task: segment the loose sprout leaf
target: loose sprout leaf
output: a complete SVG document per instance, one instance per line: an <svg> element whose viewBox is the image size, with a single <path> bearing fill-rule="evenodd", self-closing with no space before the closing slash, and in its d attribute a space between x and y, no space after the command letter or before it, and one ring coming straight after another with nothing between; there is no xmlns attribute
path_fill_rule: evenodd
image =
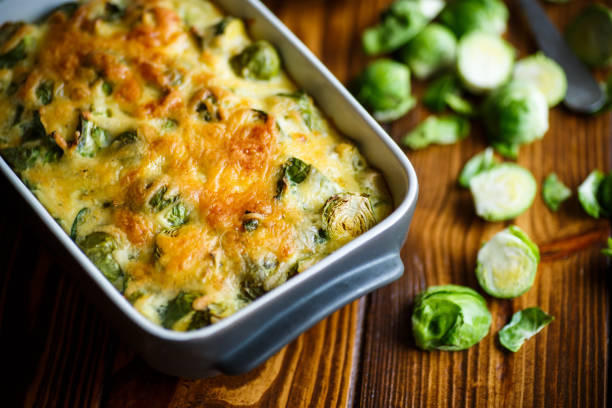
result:
<svg viewBox="0 0 612 408"><path fill-rule="evenodd" d="M599 170L594 170L578 188L578 197L581 204L586 213L594 218L598 218L602 215L606 215L605 211L601 206L598 200L597 195L599 187L606 176Z"/></svg>
<svg viewBox="0 0 612 408"><path fill-rule="evenodd" d="M14 67L17 63L23 60L27 57L26 44L25 39L22 39L14 48L10 50L3 54L0 54L0 69L6 68L10 69Z"/></svg>
<svg viewBox="0 0 612 408"><path fill-rule="evenodd" d="M473 177L482 172L490 169L499 163L495 158L492 148L487 148L486 150L474 156L466 163L461 172L458 181L461 186L468 189L470 181Z"/></svg>
<svg viewBox="0 0 612 408"><path fill-rule="evenodd" d="M273 45L263 39L248 46L240 53L230 59L230 64L236 75L247 79L264 80L268 80L275 76L279 73L281 64L279 55Z"/></svg>
<svg viewBox="0 0 612 408"><path fill-rule="evenodd" d="M126 281L124 273L117 262L113 257L112 254L118 247L116 240L109 234L105 232L97 231L91 233L78 242L84 253L92 262L113 285L118 290L123 293L125 289L125 285Z"/></svg>
<svg viewBox="0 0 612 408"><path fill-rule="evenodd" d="M537 189L537 184L532 174L526 169L514 163L502 163L478 174L470 179L470 188L474 201L477 215L488 221L501 221L513 219L528 209L533 202Z"/></svg>
<svg viewBox="0 0 612 408"><path fill-rule="evenodd" d="M479 251L477 259L476 276L480 285L489 295L499 298L514 298L526 292L533 284L536 274L539 261L539 250L536 244L521 230L515 226L511 226L492 237Z"/></svg>
<svg viewBox="0 0 612 408"><path fill-rule="evenodd" d="M519 144L499 142L492 142L491 145L494 150L503 157L512 160L517 160L520 148Z"/></svg>
<svg viewBox="0 0 612 408"><path fill-rule="evenodd" d="M511 76L515 55L515 51L512 46L499 36L483 31L473 31L461 38L458 45L457 58L457 72L465 88L472 93L481 94L498 88L509 80Z"/></svg>
<svg viewBox="0 0 612 408"><path fill-rule="evenodd" d="M545 204L553 211L557 211L563 201L567 200L572 194L571 190L567 187L560 181L555 173L550 173L544 181L542 187L542 194Z"/></svg>
<svg viewBox="0 0 612 408"><path fill-rule="evenodd" d="M170 228L177 228L187 223L188 222L189 212L185 206L179 201L170 208L166 213L164 218L166 222Z"/></svg>
<svg viewBox="0 0 612 408"><path fill-rule="evenodd" d="M431 85L427 88L423 97L423 102L428 109L434 112L441 112L447 107L461 115L468 116L472 116L476 114L476 110L472 104L461 95L461 88L455 75L453 74L446 74L441 76L431 83Z"/></svg>
<svg viewBox="0 0 612 408"><path fill-rule="evenodd" d="M456 115L450 115L441 117L431 116L406 135L402 141L404 145L414 150L425 148L431 144L453 144L467 137L470 131L470 125L468 120Z"/></svg>
<svg viewBox="0 0 612 408"><path fill-rule="evenodd" d="M71 227L70 235L71 239L75 240L77 239L78 227L84 222L85 216L90 212L89 208L85 207L80 210L77 214L75 218Z"/></svg>
<svg viewBox="0 0 612 408"><path fill-rule="evenodd" d="M501 345L512 352L517 352L526 340L532 337L554 320L554 317L547 314L537 307L530 307L514 314L510 322L499 331L499 340Z"/></svg>
<svg viewBox="0 0 612 408"><path fill-rule="evenodd" d="M405 64L409 66L415 77L422 80L428 78L435 73L452 65L455 60L457 45L457 41L453 33L447 28L439 24L433 23L428 25L409 42L405 47L400 50L400 58Z"/></svg>
<svg viewBox="0 0 612 408"><path fill-rule="evenodd" d="M484 103L483 114L488 137L492 143L501 146L508 146L519 145L532 142L543 137L548 129L548 107L544 95L537 89L518 82L511 82L490 95Z"/></svg>
<svg viewBox="0 0 612 408"><path fill-rule="evenodd" d="M161 186L149 200L149 204L153 212L157 213L163 210L173 203L177 201L178 197L177 195L171 196L165 196L169 188L165 185Z"/></svg>
<svg viewBox="0 0 612 408"><path fill-rule="evenodd" d="M549 107L553 107L564 99L567 89L567 79L562 67L556 62L545 55L541 52L535 54L520 60L515 64L513 76L513 80L532 86L540 90L545 97Z"/></svg>
<svg viewBox="0 0 612 408"><path fill-rule="evenodd" d="M380 59L372 63L367 67L356 81L355 92L356 98L373 114L375 118L381 121L391 121L397 119L405 114L415 106L415 99L411 96L410 70L406 65L387 59Z"/></svg>
<svg viewBox="0 0 612 408"><path fill-rule="evenodd" d="M603 254L607 256L612 256L612 238L608 238L607 241L607 248L602 249L601 252Z"/></svg>
<svg viewBox="0 0 612 408"><path fill-rule="evenodd" d="M365 52L370 55L392 52L404 45L420 32L432 18L425 15L418 1L402 0L398 0L391 4L389 8L382 13L380 23L365 30L362 37L362 41Z"/></svg>
<svg viewBox="0 0 612 408"><path fill-rule="evenodd" d="M47 105L51 103L53 99L53 95L54 83L51 81L46 80L41 82L38 86L36 90L36 95L38 99L42 105Z"/></svg>
<svg viewBox="0 0 612 408"><path fill-rule="evenodd" d="M488 333L491 323L491 315L487 308L486 302L482 296L470 288L454 285L431 287L417 296L412 316L412 329L416 344L420 348L426 350L436 349L453 351L467 349L480 341Z"/></svg>
<svg viewBox="0 0 612 408"><path fill-rule="evenodd" d="M440 15L440 21L451 29L459 37L469 32L479 30L485 30L494 34L499 35L503 34L506 30L509 13L505 4L499 0L455 0L449 2Z"/></svg>
<svg viewBox="0 0 612 408"><path fill-rule="evenodd" d="M187 314L193 311L192 304L198 298L202 296L202 294L198 292L185 292L181 291L174 299L170 300L166 306L160 310L160 315L163 328L171 329L174 325L177 322Z"/></svg>
<svg viewBox="0 0 612 408"><path fill-rule="evenodd" d="M601 67L612 66L612 9L602 4L591 4L583 9L568 25L565 34L565 38L568 44L573 50L579 58L587 64L594 67Z"/></svg>
<svg viewBox="0 0 612 408"><path fill-rule="evenodd" d="M348 239L355 238L371 228L376 224L376 219L369 199L367 195L356 194L352 193L341 193L331 196L326 202L322 211L322 219L327 236L335 240Z"/></svg>
<svg viewBox="0 0 612 408"><path fill-rule="evenodd" d="M597 189L597 200L601 208L602 208L606 215L612 214L612 173L605 176L599 185Z"/></svg>

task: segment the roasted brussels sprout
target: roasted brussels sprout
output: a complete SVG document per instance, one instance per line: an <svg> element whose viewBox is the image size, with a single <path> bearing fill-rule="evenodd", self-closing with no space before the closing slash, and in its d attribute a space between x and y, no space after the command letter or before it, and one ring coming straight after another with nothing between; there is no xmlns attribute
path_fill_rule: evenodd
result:
<svg viewBox="0 0 612 408"><path fill-rule="evenodd" d="M77 146L76 151L81 155L85 157L94 157L100 150L109 146L112 140L108 132L94 124L95 123L87 118L85 114L81 114L77 140Z"/></svg>
<svg viewBox="0 0 612 408"><path fill-rule="evenodd" d="M542 138L548 129L548 106L544 96L537 88L516 82L512 82L492 94L485 102L483 108L483 114L488 137L493 144L512 145L518 146Z"/></svg>
<svg viewBox="0 0 612 408"><path fill-rule="evenodd" d="M464 166L458 179L459 185L465 188L469 188L471 179L482 172L490 169L499 164L494 155L493 149L489 147L484 151L471 158Z"/></svg>
<svg viewBox="0 0 612 408"><path fill-rule="evenodd" d="M236 75L249 79L264 80L268 80L278 75L281 64L279 55L273 45L263 39L248 46L239 54L231 58L230 63Z"/></svg>
<svg viewBox="0 0 612 408"><path fill-rule="evenodd" d="M509 15L506 5L501 0L453 0L447 5L440 15L440 21L447 26L459 37L471 31L480 30L484 30L499 35L505 32Z"/></svg>
<svg viewBox="0 0 612 408"><path fill-rule="evenodd" d="M602 4L591 4L583 9L572 21L567 27L565 35L566 41L580 59L590 66L599 67L612 66L612 9Z"/></svg>
<svg viewBox="0 0 612 408"><path fill-rule="evenodd" d="M440 0L396 0L389 8L382 13L380 23L365 30L362 39L364 49L367 54L372 55L391 52L399 48L404 45L425 27L427 23L437 15L444 5L444 2Z"/></svg>
<svg viewBox="0 0 612 408"><path fill-rule="evenodd" d="M538 246L517 226L511 226L498 233L479 250L477 259L476 276L480 285L489 295L499 298L514 298L526 292L532 286L535 279L540 257Z"/></svg>
<svg viewBox="0 0 612 408"><path fill-rule="evenodd" d="M355 238L371 228L376 224L376 221L370 201L367 195L356 194L352 193L342 193L331 196L326 202L322 211L322 219L325 230L330 238L335 240L339 240Z"/></svg>
<svg viewBox="0 0 612 408"><path fill-rule="evenodd" d="M307 178L311 171L312 166L295 157L289 159L282 165L280 177L277 183L277 193L276 197L279 198L288 186L293 186L302 183Z"/></svg>
<svg viewBox="0 0 612 408"><path fill-rule="evenodd" d="M415 99L411 96L410 73L409 68L403 64L387 59L381 59L374 62L367 67L358 79L356 85L356 97L367 109L371 111L376 119L382 121L392 121L402 116L410 110L415 104Z"/></svg>
<svg viewBox="0 0 612 408"><path fill-rule="evenodd" d="M416 344L420 349L429 350L435 349L451 351L464 350L474 345L487 335L491 324L491 315L487 308L485 299L475 291L467 287L455 285L433 286L417 296L412 317L412 329Z"/></svg>
<svg viewBox="0 0 612 408"><path fill-rule="evenodd" d="M92 262L113 285L118 290L123 293L125 289L125 277L124 273L112 254L118 247L117 243L113 236L108 233L100 231L96 231L79 240L78 244L86 255Z"/></svg>
<svg viewBox="0 0 612 408"><path fill-rule="evenodd" d="M512 317L511 321L500 330L498 334L500 343L505 348L513 352L517 352L526 340L532 337L554 320L554 317L544 312L539 307L531 307L515 313Z"/></svg>
<svg viewBox="0 0 612 408"><path fill-rule="evenodd" d="M446 27L435 23L428 25L409 42L405 47L400 50L400 58L405 64L409 66L415 77L422 80L427 78L439 71L450 66L454 63L456 54L457 41L453 33Z"/></svg>
<svg viewBox="0 0 612 408"><path fill-rule="evenodd" d="M157 190L149 200L148 204L151 208L153 212L157 213L163 210L171 204L175 203L179 197L175 195L169 196L167 194L168 190L168 186L164 185Z"/></svg>
<svg viewBox="0 0 612 408"><path fill-rule="evenodd" d="M174 299L170 300L166 306L160 311L161 322L163 327L171 330L177 322L193 311L193 302L198 298L202 296L202 294L198 292L180 292ZM201 316L197 318L201 321ZM198 326L200 322L196 322Z"/></svg>
<svg viewBox="0 0 612 408"><path fill-rule="evenodd" d="M555 173L551 173L546 178L543 183L542 190L542 194L545 204L553 211L557 211L559 208L562 202L569 198L572 194L571 190L567 187L560 181Z"/></svg>
<svg viewBox="0 0 612 408"><path fill-rule="evenodd" d="M443 117L430 116L416 128L407 134L402 141L404 145L414 150L425 148L431 144L453 144L467 137L470 131L470 124L468 120L456 115L441 116Z"/></svg>
<svg viewBox="0 0 612 408"><path fill-rule="evenodd" d="M520 60L515 64L513 76L513 80L539 89L545 97L549 107L553 107L563 100L566 94L567 88L567 81L565 73L559 64L539 51L538 53Z"/></svg>
<svg viewBox="0 0 612 408"><path fill-rule="evenodd" d="M473 176L469 183L474 202L477 215L488 221L501 221L513 219L528 209L533 202L537 189L537 184L532 174L526 169L514 163L503 163L494 166Z"/></svg>

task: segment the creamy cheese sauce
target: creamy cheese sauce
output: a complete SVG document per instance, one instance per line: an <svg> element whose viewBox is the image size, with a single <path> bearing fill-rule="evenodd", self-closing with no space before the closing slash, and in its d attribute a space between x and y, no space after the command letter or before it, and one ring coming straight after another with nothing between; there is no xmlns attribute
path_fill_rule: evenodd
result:
<svg viewBox="0 0 612 408"><path fill-rule="evenodd" d="M232 59L252 43L241 20L226 17L213 3L202 0L91 2L74 9L67 8L54 12L40 24L5 24L0 31L0 152L52 215L118 289L151 321L176 330L194 329L219 321L318 261L385 217L391 210L391 200L381 175L370 168L355 146L341 136L282 70L268 79L244 78L232 65ZM353 208L367 208L359 219L333 223L324 217L323 208L340 196L361 199ZM291 172L303 165L298 176ZM331 230L339 226L343 235Z"/></svg>

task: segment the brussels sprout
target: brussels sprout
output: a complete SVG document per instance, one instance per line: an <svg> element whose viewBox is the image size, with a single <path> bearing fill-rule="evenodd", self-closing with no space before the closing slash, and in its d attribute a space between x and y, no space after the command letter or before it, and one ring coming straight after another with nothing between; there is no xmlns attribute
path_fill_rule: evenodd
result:
<svg viewBox="0 0 612 408"><path fill-rule="evenodd" d="M36 94L38 99L42 105L47 105L51 103L53 99L53 95L54 83L51 81L46 80L41 82L38 86L36 90Z"/></svg>
<svg viewBox="0 0 612 408"><path fill-rule="evenodd" d="M463 84L468 91L478 94L496 89L508 81L511 76L515 56L515 52L511 45L497 35L482 31L475 31L463 36L459 42L457 54L457 71Z"/></svg>
<svg viewBox="0 0 612 408"><path fill-rule="evenodd" d="M605 178L605 174L598 170L594 170L578 188L578 197L581 204L586 213L595 218L599 218L600 215L608 215L607 211L601 206L597 197L599 188Z"/></svg>
<svg viewBox="0 0 612 408"><path fill-rule="evenodd" d="M175 298L169 301L165 307L160 310L160 314L162 325L165 328L170 329L180 320L193 311L192 303L198 298L202 296L202 294L198 292L180 292Z"/></svg>
<svg viewBox="0 0 612 408"><path fill-rule="evenodd" d="M597 199L600 205L607 214L612 214L612 173L610 173L602 180L597 191Z"/></svg>
<svg viewBox="0 0 612 408"><path fill-rule="evenodd" d="M415 129L406 135L402 140L403 144L414 150L421 149L426 147L431 144L452 144L465 138L470 133L470 124L467 119L454 115L449 115L441 117L430 116Z"/></svg>
<svg viewBox="0 0 612 408"><path fill-rule="evenodd" d="M113 285L118 290L123 293L125 289L125 276L117 261L113 258L112 253L118 248L117 243L113 236L105 232L97 231L88 235L77 243L82 249L85 254L92 262Z"/></svg>
<svg viewBox="0 0 612 408"><path fill-rule="evenodd" d="M289 159L282 165L280 177L277 183L277 193L276 198L280 197L287 187L296 185L302 183L307 178L311 171L312 166L295 157Z"/></svg>
<svg viewBox="0 0 612 408"><path fill-rule="evenodd" d="M453 33L447 28L439 24L433 23L427 26L408 43L405 47L400 50L400 58L405 64L409 66L413 74L419 79L426 79L437 72L452 65L455 60L457 41Z"/></svg>
<svg viewBox="0 0 612 408"><path fill-rule="evenodd" d="M503 34L506 30L509 13L505 4L499 0L454 0L449 3L440 15L440 21L451 29L458 38L471 31L482 30L487 31L497 35Z"/></svg>
<svg viewBox="0 0 612 408"><path fill-rule="evenodd" d="M7 68L9 69L14 67L17 63L23 60L27 57L26 44L25 39L22 39L15 47L8 51L3 54L0 54L0 69Z"/></svg>
<svg viewBox="0 0 612 408"><path fill-rule="evenodd" d="M498 333L500 344L507 349L513 352L517 352L526 340L532 337L554 320L554 317L547 314L537 307L530 307L514 314L510 322L501 329Z"/></svg>
<svg viewBox="0 0 612 408"><path fill-rule="evenodd" d="M199 310L194 313L190 321L189 325L187 329L188 331L195 330L205 327L211 324L211 318L212 316L210 311L207 307L205 310Z"/></svg>
<svg viewBox="0 0 612 408"><path fill-rule="evenodd" d="M508 146L526 144L543 137L548 129L548 107L544 95L534 87L516 82L512 82L490 95L483 105L483 114L488 137L493 144L500 144Z"/></svg>
<svg viewBox="0 0 612 408"><path fill-rule="evenodd" d="M491 324L491 315L487 308L485 299L475 291L466 287L456 285L432 286L417 296L412 317L412 329L416 344L420 349L429 350L435 349L451 351L464 350L474 345L487 335Z"/></svg>
<svg viewBox="0 0 612 408"><path fill-rule="evenodd" d="M565 35L566 41L580 59L590 66L599 67L612 66L612 9L602 4L591 4L583 9L572 21L567 27Z"/></svg>
<svg viewBox="0 0 612 408"><path fill-rule="evenodd" d="M305 124L310 130L314 130L320 128L320 119L316 113L314 109L313 105L309 97L304 91L301 90L293 93L281 93L277 95L280 96L290 98L295 100L297 104L302 118Z"/></svg>
<svg viewBox="0 0 612 408"><path fill-rule="evenodd" d="M83 114L80 115L79 135L77 139L77 145L76 152L85 157L94 157L100 150L109 146L112 140L107 131L97 126Z"/></svg>
<svg viewBox="0 0 612 408"><path fill-rule="evenodd" d="M572 194L571 190L567 187L560 181L555 173L550 173L547 177L543 182L542 191L543 198L546 205L553 211L557 211L559 208L562 202L569 198Z"/></svg>
<svg viewBox="0 0 612 408"><path fill-rule="evenodd" d="M490 295L497 298L514 298L526 292L532 286L535 279L540 256L538 247L525 233L516 226L511 226L498 233L479 250L477 259L476 276L481 287Z"/></svg>
<svg viewBox="0 0 612 408"><path fill-rule="evenodd" d="M381 59L372 63L368 66L357 80L356 93L356 97L367 109L371 111L376 119L382 121L391 121L397 119L405 114L415 106L415 99L411 96L410 71L408 67L403 64L387 59Z"/></svg>
<svg viewBox="0 0 612 408"><path fill-rule="evenodd" d="M332 196L328 199L323 207L322 214L323 225L328 236L334 240L339 240L355 238L371 228L376 224L376 221L370 201L367 195L348 193L340 193Z"/></svg>
<svg viewBox="0 0 612 408"><path fill-rule="evenodd" d="M163 217L168 227L173 228L177 228L187 223L189 216L189 212L182 202L179 201L175 204L167 211Z"/></svg>
<svg viewBox="0 0 612 408"><path fill-rule="evenodd" d="M565 73L559 64L539 51L538 53L518 61L514 66L513 80L539 89L545 97L549 107L553 107L564 99L567 89L567 81Z"/></svg>
<svg viewBox="0 0 612 408"><path fill-rule="evenodd" d="M136 130L128 130L121 133L113 140L112 145L119 148L135 143L138 139L138 134Z"/></svg>
<svg viewBox="0 0 612 408"><path fill-rule="evenodd" d="M274 46L264 40L260 40L248 46L239 54L231 58L230 63L234 71L238 76L249 79L264 80L268 80L275 76L279 73L281 63L280 58Z"/></svg>
<svg viewBox="0 0 612 408"><path fill-rule="evenodd" d="M531 205L536 195L537 185L533 175L526 169L514 163L501 163L472 177L469 184L474 201L477 215L488 221L501 221L513 219L528 209Z"/></svg>
<svg viewBox="0 0 612 408"><path fill-rule="evenodd" d="M240 277L240 289L239 298L244 302L248 303L262 296L267 292L272 289L271 282L275 277L275 272L278 272L278 261L273 255L263 257L258 263L249 258L246 259L246 268Z"/></svg>
<svg viewBox="0 0 612 408"><path fill-rule="evenodd" d="M475 115L476 110L470 102L463 98L457 78L454 74L446 74L433 81L426 91L423 97L423 103L428 109L434 112L441 112L447 107L460 115L471 116Z"/></svg>
<svg viewBox="0 0 612 408"><path fill-rule="evenodd" d="M487 148L486 150L474 156L465 164L460 174L458 181L460 185L465 188L469 188L471 179L475 176L494 167L499 162L496 159L492 148Z"/></svg>
<svg viewBox="0 0 612 408"><path fill-rule="evenodd" d="M168 190L168 186L162 185L149 200L149 205L154 213L158 213L177 201L178 196L174 195L168 197L166 194Z"/></svg>
<svg viewBox="0 0 612 408"><path fill-rule="evenodd" d="M90 212L89 208L85 207L80 210L77 214L75 218L71 227L70 234L71 239L76 240L77 236L78 228L83 222L86 215Z"/></svg>
<svg viewBox="0 0 612 408"><path fill-rule="evenodd" d="M426 25L439 11L436 6L441 1L431 0L396 0L389 8L382 13L380 23L365 30L362 39L364 49L367 54L372 55L391 52L399 48L404 45L424 28ZM432 4L427 5L428 2Z"/></svg>

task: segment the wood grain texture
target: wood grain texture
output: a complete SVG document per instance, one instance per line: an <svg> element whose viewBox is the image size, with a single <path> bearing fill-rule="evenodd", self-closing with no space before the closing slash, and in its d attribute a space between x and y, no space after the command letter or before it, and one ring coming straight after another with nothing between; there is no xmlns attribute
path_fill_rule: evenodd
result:
<svg viewBox="0 0 612 408"><path fill-rule="evenodd" d="M486 145L481 129L476 128L471 137L458 145L432 147L424 151L407 153L415 167L420 181L420 197L408 241L403 250L406 271L403 279L371 295L366 315L359 407L449 406L507 407L606 406L609 358L608 340L610 315L609 286L607 260L599 251L609 233L608 222L588 218L582 211L575 196L556 213L548 211L538 193L534 206L514 221L541 246L543 256L534 288L512 301L487 298L493 318L490 334L477 346L462 352L424 352L416 350L410 332L410 316L414 295L431 285L453 283L478 288L474 272L476 255L480 244L510 223L487 223L475 217L469 191L458 188L456 179L464 163ZM574 191L594 167L610 171L610 114L594 118L578 117L558 106L551 111L551 128L543 140L522 148L518 162L531 170L539 183L553 170ZM557 319L515 354L502 351L496 339L496 332L506 324L513 313L523 308L538 305ZM508 38L522 56L536 51L514 2L509 2L511 18ZM585 2L576 1L566 5L548 6L549 15L562 27ZM389 129L396 140L408 129L427 115L425 110L417 109Z"/></svg>
<svg viewBox="0 0 612 408"><path fill-rule="evenodd" d="M493 317L491 332L479 345L463 352L420 352L414 347L409 325L413 296L429 285L451 283L478 287L473 270L479 245L508 223L486 223L475 216L469 192L456 187L456 176L466 160L486 146L478 126L470 138L454 146L436 146L420 152L406 152L417 169L420 182L420 198L409 238L402 252L406 270L404 278L359 302L353 303L311 329L257 369L240 376L193 380L171 377L154 372L126 346L82 296L72 278L33 231L36 227L19 201L0 200L0 330L1 366L10 369L12 380L0 382L0 406L53 407L345 407L408 407L455 406L502 407L606 406L609 363L610 282L608 260L598 253L610 231L607 221L588 219L573 196L556 214L549 211L538 196L532 208L515 221L541 246L542 261L534 288L516 300L488 300ZM369 60L360 49L360 34L392 0L269 0L265 2L345 84L358 73ZM584 119L557 107L551 111L551 129L543 140L522 148L519 163L531 169L539 183L552 170L574 190L594 167L610 171L612 124L610 115ZM494 336L515 311L535 304L555 316L556 320L514 355L501 350ZM535 48L512 1L511 16L509 39L524 56ZM547 12L562 27L587 0L575 0L565 5L547 5ZM396 140L427 115L426 111L419 108L387 128ZM13 192L2 178L0 192ZM423 92L423 84L415 84L415 93Z"/></svg>

